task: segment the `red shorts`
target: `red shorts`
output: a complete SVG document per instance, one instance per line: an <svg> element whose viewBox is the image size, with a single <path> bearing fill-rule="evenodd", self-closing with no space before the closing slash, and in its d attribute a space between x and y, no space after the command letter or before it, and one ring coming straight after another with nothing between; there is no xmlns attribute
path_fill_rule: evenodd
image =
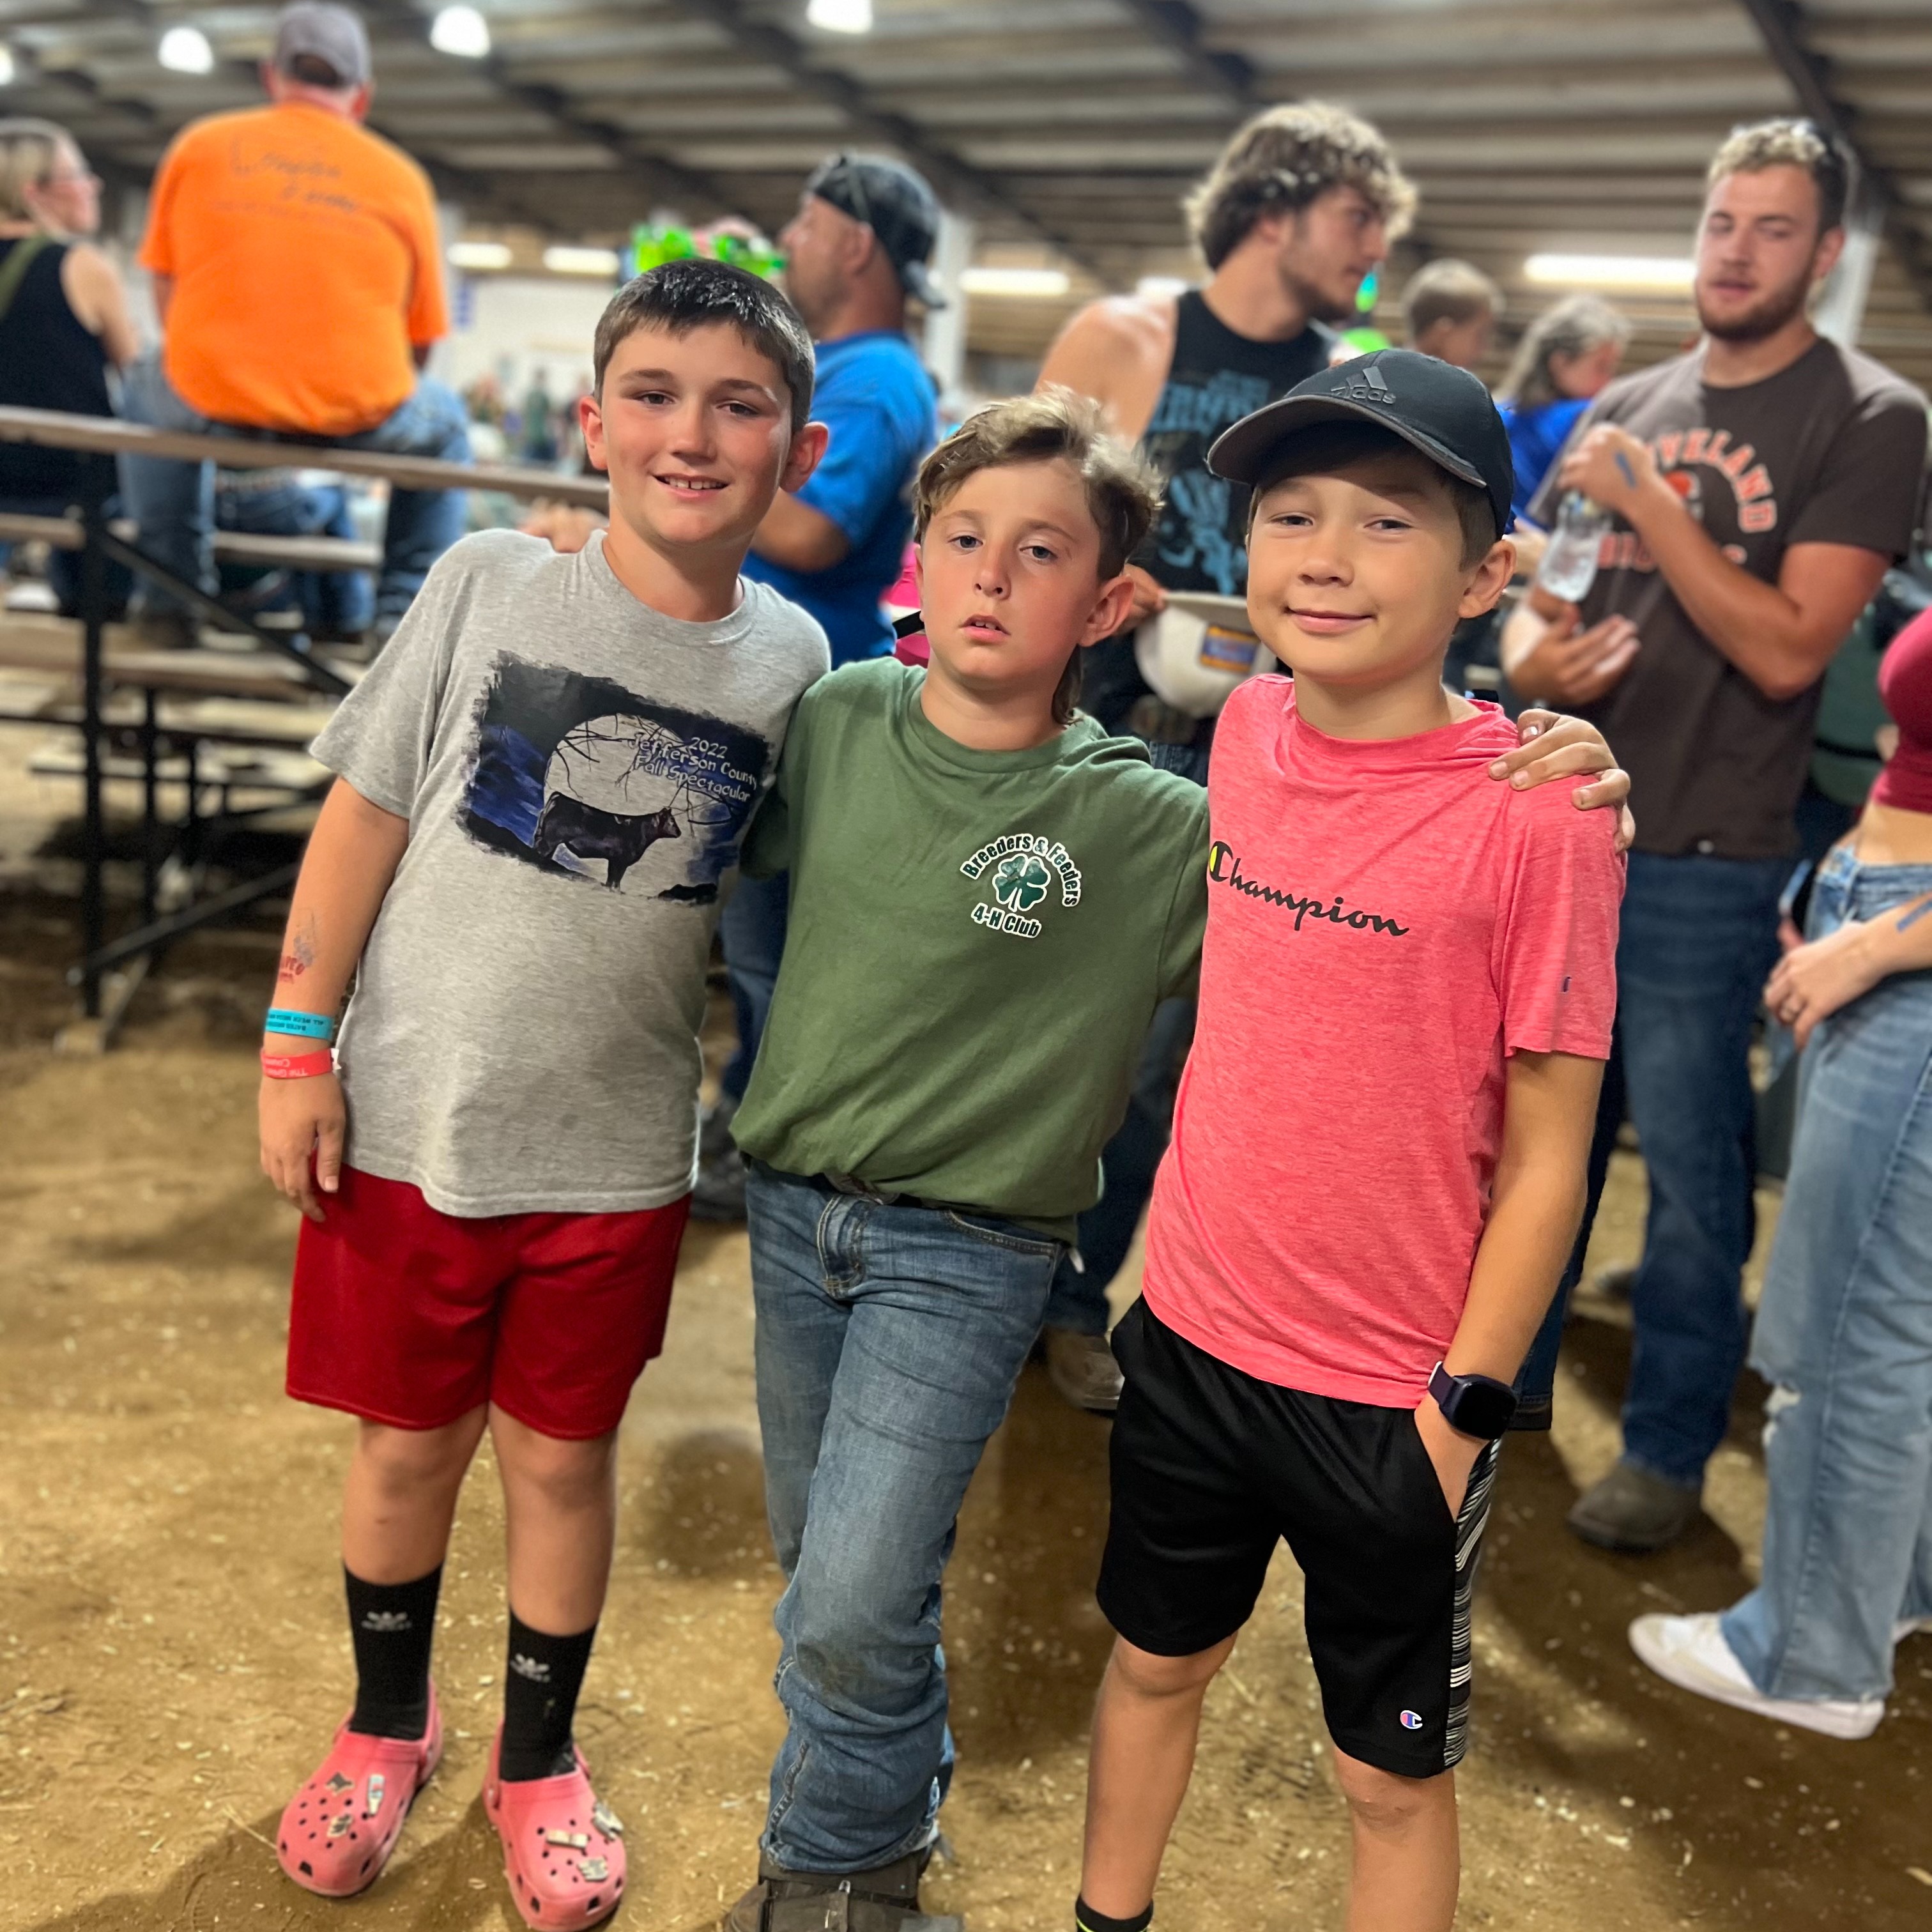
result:
<svg viewBox="0 0 1932 1932"><path fill-rule="evenodd" d="M662 1348L689 1196L659 1208L620 1214L526 1213L476 1218L452 1217L430 1206L416 1187L344 1167L338 1195L324 1198L325 1222L302 1222L294 1272L286 1382L290 1396L403 1429L443 1427L488 1401L541 1434L560 1439L593 1439L618 1426L636 1378Z"/></svg>

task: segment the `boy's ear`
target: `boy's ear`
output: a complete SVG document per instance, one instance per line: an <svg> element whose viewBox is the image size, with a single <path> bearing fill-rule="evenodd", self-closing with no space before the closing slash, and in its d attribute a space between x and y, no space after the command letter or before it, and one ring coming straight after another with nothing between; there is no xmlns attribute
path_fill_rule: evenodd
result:
<svg viewBox="0 0 1932 1932"><path fill-rule="evenodd" d="M1078 641L1081 647L1089 646L1113 635L1126 620L1132 607L1135 586L1132 577L1124 570L1100 586L1099 595Z"/></svg>
<svg viewBox="0 0 1932 1932"><path fill-rule="evenodd" d="M600 472L608 472L600 399L594 394L586 394L579 398L577 406L580 425L584 440L586 459L593 468Z"/></svg>
<svg viewBox="0 0 1932 1932"><path fill-rule="evenodd" d="M789 493L797 491L810 477L826 454L832 434L827 424L814 421L808 422L793 439L779 480L781 488Z"/></svg>
<svg viewBox="0 0 1932 1932"><path fill-rule="evenodd" d="M1495 608L1514 574L1516 550L1511 540L1502 537L1494 544L1471 576L1458 605L1458 617L1466 620L1486 613Z"/></svg>

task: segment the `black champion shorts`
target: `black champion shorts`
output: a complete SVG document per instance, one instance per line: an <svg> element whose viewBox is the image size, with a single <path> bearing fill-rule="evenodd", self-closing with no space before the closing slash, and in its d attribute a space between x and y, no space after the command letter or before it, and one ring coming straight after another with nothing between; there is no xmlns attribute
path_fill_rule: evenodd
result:
<svg viewBox="0 0 1932 1932"><path fill-rule="evenodd" d="M1156 1655L1186 1656L1210 1648L1241 1628L1252 1612L1278 1538L1286 1538L1305 1576L1305 1626L1330 1738L1344 1754L1394 1774L1422 1779L1454 1767L1464 1754L1471 1686L1470 1601L1498 1445L1490 1444L1477 1458L1461 1514L1453 1519L1411 1412L1310 1394L1259 1381L1214 1358L1162 1324L1141 1300L1116 1327L1113 1345L1126 1381L1112 1435L1112 1517L1097 1594L1107 1619L1126 1641Z"/></svg>

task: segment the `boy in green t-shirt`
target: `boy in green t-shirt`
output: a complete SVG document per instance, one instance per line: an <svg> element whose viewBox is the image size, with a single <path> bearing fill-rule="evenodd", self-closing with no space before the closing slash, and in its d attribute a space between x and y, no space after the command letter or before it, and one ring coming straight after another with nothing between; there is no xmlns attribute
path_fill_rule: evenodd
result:
<svg viewBox="0 0 1932 1932"><path fill-rule="evenodd" d="M806 693L746 851L747 870L792 874L788 938L759 1058L734 1130L747 1156L758 1392L771 1529L788 1585L776 1614L783 1650L776 1684L790 1724L774 1768L759 1881L730 1913L729 1932L783 1932L819 1924L836 1893L850 1932L896 1932L918 1912L917 1890L952 1761L940 1636L940 1585L961 1500L1039 1329L1054 1268L1100 1187L1100 1151L1119 1121L1154 1006L1196 974L1205 914L1206 794L1073 710L1079 652L1124 622L1132 595L1124 568L1157 507L1156 482L1089 406L1052 392L984 410L926 460L916 491L929 669L876 660L840 670ZM1589 728L1544 717L1544 736L1491 769L1524 784L1611 764ZM1615 773L1577 802L1618 803L1628 785Z"/></svg>

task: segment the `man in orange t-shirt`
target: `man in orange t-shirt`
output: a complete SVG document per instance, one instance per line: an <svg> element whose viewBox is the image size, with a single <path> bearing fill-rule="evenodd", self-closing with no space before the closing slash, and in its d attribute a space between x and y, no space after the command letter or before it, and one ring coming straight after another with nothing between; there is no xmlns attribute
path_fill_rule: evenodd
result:
<svg viewBox="0 0 1932 1932"><path fill-rule="evenodd" d="M374 92L369 44L360 20L346 8L302 0L281 11L273 56L262 71L268 106L204 118L182 130L158 170L141 261L153 275L165 345L129 373L126 414L168 430L250 429L401 454L467 460L466 422L461 403L447 388L418 375L433 344L447 331L436 210L429 182L414 161L362 126ZM213 466L146 458L128 460L126 492L146 550L178 575L212 593ZM461 493L395 490L391 498L376 603L378 634L392 630L436 557L462 534L465 508ZM178 642L189 622L164 594L150 589L146 605L150 623Z"/></svg>

